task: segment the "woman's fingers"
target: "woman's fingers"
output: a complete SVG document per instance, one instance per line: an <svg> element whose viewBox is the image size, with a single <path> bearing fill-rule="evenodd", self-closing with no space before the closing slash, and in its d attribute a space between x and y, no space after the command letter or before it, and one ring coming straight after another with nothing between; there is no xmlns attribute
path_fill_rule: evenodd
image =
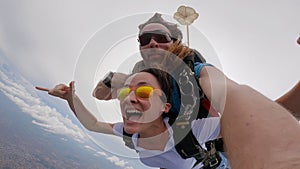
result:
<svg viewBox="0 0 300 169"><path fill-rule="evenodd" d="M35 88L38 90L49 92L50 89L42 87L36 86Z"/></svg>
<svg viewBox="0 0 300 169"><path fill-rule="evenodd" d="M72 80L69 84L69 90L73 92L75 90L74 85L75 82L73 81Z"/></svg>
<svg viewBox="0 0 300 169"><path fill-rule="evenodd" d="M75 89L74 86L74 81L71 81L68 86L64 84L60 84L56 85L53 89L46 88L37 86L35 87L37 90L44 91L48 92L48 94L54 96L59 97L65 99L67 99L71 93L71 95L75 92L74 89Z"/></svg>
<svg viewBox="0 0 300 169"><path fill-rule="evenodd" d="M37 86L35 87L37 90L44 91L48 92L48 94L59 97L64 98L65 95L70 91L70 87L64 84L61 84L57 85L52 89L41 87Z"/></svg>

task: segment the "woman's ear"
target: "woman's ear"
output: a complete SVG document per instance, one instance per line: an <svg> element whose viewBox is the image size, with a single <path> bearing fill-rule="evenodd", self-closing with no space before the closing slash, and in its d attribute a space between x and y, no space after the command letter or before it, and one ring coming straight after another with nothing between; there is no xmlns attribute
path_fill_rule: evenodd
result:
<svg viewBox="0 0 300 169"><path fill-rule="evenodd" d="M165 103L164 108L163 107L162 112L168 113L171 108L171 104L169 103Z"/></svg>

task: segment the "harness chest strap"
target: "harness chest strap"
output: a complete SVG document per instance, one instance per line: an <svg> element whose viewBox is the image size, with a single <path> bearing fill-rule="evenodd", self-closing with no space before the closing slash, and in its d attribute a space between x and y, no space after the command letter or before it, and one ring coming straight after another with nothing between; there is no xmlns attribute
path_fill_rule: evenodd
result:
<svg viewBox="0 0 300 169"><path fill-rule="evenodd" d="M184 159L191 158L195 158L196 162L194 165L194 167L198 165L201 161L203 164L203 169L214 169L218 167L221 162L221 158L218 153L218 151L223 151L223 143L222 138L220 138L213 140L209 141L205 143L207 150L203 149L192 132L192 131L189 127L183 128L178 125L177 126L176 123L172 126L174 132L174 136L173 134L174 140L176 145L175 146L176 150L180 156ZM187 134L184 136L182 135Z"/></svg>

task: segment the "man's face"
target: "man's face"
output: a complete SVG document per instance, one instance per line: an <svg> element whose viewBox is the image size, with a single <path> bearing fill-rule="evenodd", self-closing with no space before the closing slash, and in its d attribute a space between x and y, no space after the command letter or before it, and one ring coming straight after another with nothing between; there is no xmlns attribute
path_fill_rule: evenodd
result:
<svg viewBox="0 0 300 169"><path fill-rule="evenodd" d="M147 25L141 30L139 39L140 41L140 51L143 58L144 64L156 62L160 63L163 58L163 57L171 44L173 44L173 40L172 40L170 35L171 35L170 31L163 25L158 23L152 23Z"/></svg>

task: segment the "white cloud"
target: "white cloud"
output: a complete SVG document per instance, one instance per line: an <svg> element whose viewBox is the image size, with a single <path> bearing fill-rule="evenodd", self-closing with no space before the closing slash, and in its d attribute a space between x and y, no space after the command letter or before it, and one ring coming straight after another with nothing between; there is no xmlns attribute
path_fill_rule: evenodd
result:
<svg viewBox="0 0 300 169"><path fill-rule="evenodd" d="M115 156L110 156L110 157L104 152L100 152L100 151L96 152L96 151L96 150L90 147L90 146L86 146L84 147L90 150L95 151L96 153L93 155L98 156L102 156L106 157L107 161L108 159L109 161L117 166L121 167L125 169L133 169L135 168L131 166L127 166L128 164L129 163L125 161L120 159L119 157Z"/></svg>
<svg viewBox="0 0 300 169"><path fill-rule="evenodd" d="M125 160L121 160L116 156L110 156L112 157L108 157L107 159L116 165L121 167L125 167L125 166L128 162L123 161Z"/></svg>
<svg viewBox="0 0 300 169"><path fill-rule="evenodd" d="M2 80L0 82L0 90L12 101L25 113L29 115L33 118L32 123L41 127L45 130L52 133L68 136L82 143L86 137L84 131L80 127L75 124L67 117L65 117L54 108L49 107L44 103L37 97L33 96L24 86L22 86L23 83L28 84L29 82L24 79L22 84L22 82L17 82L8 76L6 75L4 71L0 70L0 76Z"/></svg>
<svg viewBox="0 0 300 169"><path fill-rule="evenodd" d="M89 150L95 151L96 153L96 149L95 149L88 145L85 145L84 147Z"/></svg>
<svg viewBox="0 0 300 169"><path fill-rule="evenodd" d="M19 84L15 82L11 79L9 79L7 75L4 72L0 71L0 78L7 84L0 83L0 86L1 88L14 96L15 96L23 100L25 100L29 103L34 104L40 104L40 99L32 96L31 94L26 91L25 87L20 84Z"/></svg>
<svg viewBox="0 0 300 169"><path fill-rule="evenodd" d="M131 166L130 167L126 167L123 169L135 169Z"/></svg>
<svg viewBox="0 0 300 169"><path fill-rule="evenodd" d="M104 152L96 152L96 155L99 156L99 155L102 156L106 156L108 155Z"/></svg>
<svg viewBox="0 0 300 169"><path fill-rule="evenodd" d="M69 140L65 138L61 138L62 141L67 141Z"/></svg>

